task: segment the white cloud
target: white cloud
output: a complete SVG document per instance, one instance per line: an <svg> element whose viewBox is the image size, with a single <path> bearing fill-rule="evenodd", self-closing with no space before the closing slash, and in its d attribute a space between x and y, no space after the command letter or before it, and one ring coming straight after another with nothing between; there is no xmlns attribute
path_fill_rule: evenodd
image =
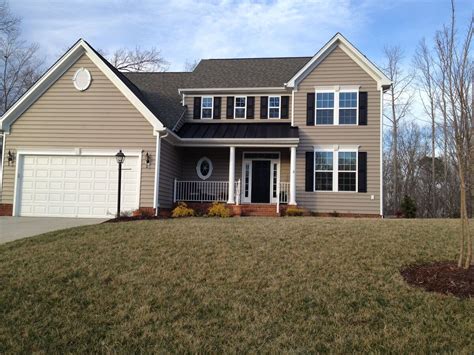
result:
<svg viewBox="0 0 474 355"><path fill-rule="evenodd" d="M24 18L25 34L28 39L39 43L51 63L67 47L80 37L87 39L94 47L109 51L122 46L155 46L160 49L167 60L171 62L173 70L181 70L186 59L197 58L312 55L335 33L339 31L351 38L365 30L375 3L371 0L355 3L348 0L318 0L232 1L228 0L194 1L189 0L129 1L125 0L104 2L94 0L50 1L37 1L33 2L17 0L11 5L16 14Z"/></svg>

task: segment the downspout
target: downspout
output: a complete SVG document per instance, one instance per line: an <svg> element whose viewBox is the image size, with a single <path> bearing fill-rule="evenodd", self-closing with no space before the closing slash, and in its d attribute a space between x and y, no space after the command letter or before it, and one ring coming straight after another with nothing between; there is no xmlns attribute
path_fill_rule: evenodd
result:
<svg viewBox="0 0 474 355"><path fill-rule="evenodd" d="M3 177L5 156L6 152L5 153L6 145L6 139L7 133L5 132L1 132L2 140L2 151L0 157L1 161L0 162L0 203L2 199L1 199L3 192Z"/></svg>
<svg viewBox="0 0 474 355"><path fill-rule="evenodd" d="M158 131L157 134L157 138L155 156L155 182L154 180L155 186L154 203L153 205L155 213L155 216L158 216L159 208L159 193L160 171L161 149L161 139L165 138L169 135L168 131L163 135L159 134L163 131Z"/></svg>

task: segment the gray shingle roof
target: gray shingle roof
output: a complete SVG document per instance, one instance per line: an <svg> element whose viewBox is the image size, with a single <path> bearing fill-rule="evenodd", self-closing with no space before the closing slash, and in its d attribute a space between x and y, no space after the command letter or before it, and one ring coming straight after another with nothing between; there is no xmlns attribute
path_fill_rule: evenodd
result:
<svg viewBox="0 0 474 355"><path fill-rule="evenodd" d="M202 60L193 72L164 72L120 73L140 91L147 105L166 127L173 128L185 109L181 103L178 89L191 88L231 88L282 87L312 57L288 57L286 58L255 58L233 59L212 59Z"/></svg>

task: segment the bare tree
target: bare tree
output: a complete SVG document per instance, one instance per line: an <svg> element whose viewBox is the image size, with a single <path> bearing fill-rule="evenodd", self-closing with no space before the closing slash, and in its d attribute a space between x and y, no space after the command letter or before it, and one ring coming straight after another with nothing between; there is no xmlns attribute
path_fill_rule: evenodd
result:
<svg viewBox="0 0 474 355"><path fill-rule="evenodd" d="M21 34L20 27L21 21L10 13L8 6L5 2L0 4L0 16L4 16L0 20L0 94L0 112L3 114L14 102L20 98L23 94L38 78L44 62L38 58L38 52L39 46L36 44L30 44L21 38Z"/></svg>
<svg viewBox="0 0 474 355"><path fill-rule="evenodd" d="M113 66L115 66L118 70L128 72L162 72L168 70L169 64L162 56L160 51L155 48L147 49L141 49L139 46L134 49L130 49L122 48L117 50L110 56L105 55Z"/></svg>
<svg viewBox="0 0 474 355"><path fill-rule="evenodd" d="M454 147L454 153L460 185L460 206L461 226L460 249L458 263L459 267L469 268L472 260L472 241L468 226L467 192L470 172L472 148L472 96L471 86L474 65L471 56L471 45L473 34L473 19L472 15L464 38L459 41L457 35L454 1L452 1L451 19L450 24L437 33L435 37L437 59L439 63L441 73L439 83L442 106L442 113L447 124L449 134Z"/></svg>
<svg viewBox="0 0 474 355"><path fill-rule="evenodd" d="M402 67L403 53L400 47L386 47L384 50L386 61L384 68L385 74L392 80L392 85L386 96L388 96L388 100L387 110L383 116L390 122L391 134L391 150L392 157L393 188L392 197L394 211L399 208L400 200L400 171L398 157L398 132L401 121L405 118L408 113L412 103L413 97L410 93L410 86L413 80L413 73L405 73Z"/></svg>
<svg viewBox="0 0 474 355"><path fill-rule="evenodd" d="M199 64L199 60L198 59L190 60L187 59L185 62L184 67L184 71L186 72L190 72L194 71L194 70L197 66Z"/></svg>

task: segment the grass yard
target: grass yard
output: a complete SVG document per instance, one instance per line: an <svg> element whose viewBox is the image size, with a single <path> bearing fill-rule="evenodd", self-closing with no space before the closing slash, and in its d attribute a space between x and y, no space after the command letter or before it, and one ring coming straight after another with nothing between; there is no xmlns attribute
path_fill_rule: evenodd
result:
<svg viewBox="0 0 474 355"><path fill-rule="evenodd" d="M255 352L446 352L474 353L474 300L431 293L408 286L399 274L400 267L413 262L454 259L458 248L458 220L387 220L307 218L241 218L221 219L199 218L132 222L82 227L53 233L0 246L0 352L33 352L56 353L79 352Z"/></svg>

